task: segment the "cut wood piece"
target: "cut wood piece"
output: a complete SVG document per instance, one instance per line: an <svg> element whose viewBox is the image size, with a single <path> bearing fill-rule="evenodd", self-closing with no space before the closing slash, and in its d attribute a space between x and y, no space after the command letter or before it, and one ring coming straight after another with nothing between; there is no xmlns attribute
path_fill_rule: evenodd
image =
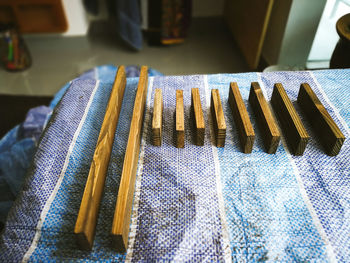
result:
<svg viewBox="0 0 350 263"><path fill-rule="evenodd" d="M140 146L142 125L144 117L144 112L146 101L148 82L148 76L147 72L148 68L146 66L142 66L137 90L134 105L133 113L131 121L129 135L126 149L118 194L111 233L112 234L113 244L115 248L118 252L125 252L127 247L130 221L131 219L132 203L134 194L134 190Z"/></svg>
<svg viewBox="0 0 350 263"><path fill-rule="evenodd" d="M191 91L191 110L192 114L191 114L193 119L192 122L193 122L195 139L195 144L199 146L203 146L204 144L205 130L205 125L202 108L200 98L199 89L197 88L192 88Z"/></svg>
<svg viewBox="0 0 350 263"><path fill-rule="evenodd" d="M183 94L183 90L176 90L176 113L175 122L176 122L175 126L176 132L176 147L179 148L183 148L184 146L184 138L185 134L184 129L184 111Z"/></svg>
<svg viewBox="0 0 350 263"><path fill-rule="evenodd" d="M303 111L307 117L325 150L328 155L333 156L338 154L345 140L345 137L318 98L311 88L308 83L302 83L300 88L297 101Z"/></svg>
<svg viewBox="0 0 350 263"><path fill-rule="evenodd" d="M300 119L300 118L295 109L286 92L281 83L275 83L271 99L271 104L278 119L287 142L289 148L291 153L295 155L303 155L304 151L309 140L309 136Z"/></svg>
<svg viewBox="0 0 350 263"><path fill-rule="evenodd" d="M90 169L80 207L74 230L77 239L77 243L80 249L91 250L94 241L95 231L99 208L104 186L107 170L115 134L115 132L121 108L126 82L125 67L121 65L118 69L104 117Z"/></svg>
<svg viewBox="0 0 350 263"><path fill-rule="evenodd" d="M222 106L219 91L218 89L212 89L211 92L211 111L213 122L216 141L216 146L219 147L224 147L225 145L226 129L226 125Z"/></svg>
<svg viewBox="0 0 350 263"><path fill-rule="evenodd" d="M248 114L246 107L239 91L238 86L236 82L231 82L230 84L229 97L228 101L233 114L233 118L238 130L239 134L240 142L242 149L243 153L251 153L253 146L255 138L255 133Z"/></svg>
<svg viewBox="0 0 350 263"><path fill-rule="evenodd" d="M161 146L162 136L162 121L163 107L163 103L162 90L160 89L155 89L154 100L153 114L152 125L152 129L153 145L157 146Z"/></svg>
<svg viewBox="0 0 350 263"><path fill-rule="evenodd" d="M276 152L280 139L280 135L278 127L274 118L271 112L267 102L264 97L261 89L258 82L252 82L249 97L249 101L253 109L259 128L263 138L264 145L266 149L267 153L271 154Z"/></svg>

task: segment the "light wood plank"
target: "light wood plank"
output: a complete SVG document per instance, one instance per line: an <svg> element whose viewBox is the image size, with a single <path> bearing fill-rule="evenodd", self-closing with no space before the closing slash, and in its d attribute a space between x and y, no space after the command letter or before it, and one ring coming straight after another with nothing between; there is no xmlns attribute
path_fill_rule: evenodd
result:
<svg viewBox="0 0 350 263"><path fill-rule="evenodd" d="M303 155L307 144L310 138L301 120L281 83L275 83L271 99L271 104L278 119L287 142L289 148L291 153L295 155Z"/></svg>
<svg viewBox="0 0 350 263"><path fill-rule="evenodd" d="M157 146L161 146L162 138L162 123L163 103L162 90L160 89L155 89L154 100L153 114L152 123L152 129L153 145Z"/></svg>
<svg viewBox="0 0 350 263"><path fill-rule="evenodd" d="M218 89L212 89L211 92L211 112L213 121L214 129L216 140L216 146L219 147L224 147L225 145L226 131L226 124L225 120L222 106L219 91Z"/></svg>
<svg viewBox="0 0 350 263"><path fill-rule="evenodd" d="M251 153L253 146L255 138L255 133L248 114L247 110L236 82L230 82L229 97L228 101L233 114L233 118L236 126L238 130L240 141L241 146L244 153Z"/></svg>
<svg viewBox="0 0 350 263"><path fill-rule="evenodd" d="M316 134L328 155L333 156L338 154L346 138L320 101L309 85L306 83L302 83L300 88L297 101L303 111L307 117L313 128Z"/></svg>
<svg viewBox="0 0 350 263"><path fill-rule="evenodd" d="M266 100L265 99L258 82L252 82L249 97L249 101L252 107L260 130L263 138L264 145L266 149L266 152L271 154L276 152L278 145L280 141L280 135L278 127L274 119Z"/></svg>
<svg viewBox="0 0 350 263"><path fill-rule="evenodd" d="M125 252L127 247L130 221L131 215L135 181L140 147L142 125L144 117L144 112L146 101L148 82L147 66L142 66L134 106L129 135L126 151L124 159L123 167L116 205L111 233L112 235L114 247L120 252Z"/></svg>
<svg viewBox="0 0 350 263"><path fill-rule="evenodd" d="M74 230L74 233L77 239L77 243L80 249L91 250L93 244L99 208L104 186L107 170L115 134L115 132L122 104L126 82L125 67L121 65L118 69L104 117L90 169L80 207Z"/></svg>
<svg viewBox="0 0 350 263"><path fill-rule="evenodd" d="M176 147L179 148L183 148L184 146L184 140L185 134L184 127L185 129L184 122L184 111L183 94L183 90L176 90L176 116L175 120L176 124L175 123L176 135Z"/></svg>
<svg viewBox="0 0 350 263"><path fill-rule="evenodd" d="M202 108L200 98L199 89L197 88L192 88L191 91L191 104L192 120L194 128L195 140L195 144L199 146L203 146L204 144L205 130L205 125Z"/></svg>

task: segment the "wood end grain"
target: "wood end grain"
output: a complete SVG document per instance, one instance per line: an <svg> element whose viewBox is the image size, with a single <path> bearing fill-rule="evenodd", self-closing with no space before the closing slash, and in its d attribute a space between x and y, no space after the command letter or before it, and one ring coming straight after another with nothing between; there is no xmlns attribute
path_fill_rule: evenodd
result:
<svg viewBox="0 0 350 263"><path fill-rule="evenodd" d="M175 122L176 142L176 147L179 148L184 148L185 127L184 122L184 111L183 94L183 90L176 90L176 103Z"/></svg>
<svg viewBox="0 0 350 263"><path fill-rule="evenodd" d="M153 145L157 146L161 146L162 138L162 123L163 103L162 91L161 89L157 89L155 90L154 99L153 113L152 124L152 135Z"/></svg>

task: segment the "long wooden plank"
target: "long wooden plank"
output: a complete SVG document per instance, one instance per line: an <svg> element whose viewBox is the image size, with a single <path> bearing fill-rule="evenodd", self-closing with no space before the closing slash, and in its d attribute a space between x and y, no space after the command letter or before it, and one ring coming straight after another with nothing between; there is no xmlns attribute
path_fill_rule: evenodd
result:
<svg viewBox="0 0 350 263"><path fill-rule="evenodd" d="M184 113L183 94L183 90L176 90L176 115L175 119L176 145L177 148L183 148L184 146L184 138L185 134L184 129L185 128L184 123Z"/></svg>
<svg viewBox="0 0 350 263"><path fill-rule="evenodd" d="M281 83L275 83L271 99L271 104L278 119L287 142L289 148L292 154L297 155L303 155L307 144L310 138L301 120Z"/></svg>
<svg viewBox="0 0 350 263"><path fill-rule="evenodd" d="M236 82L230 82L229 97L228 101L233 114L234 121L237 127L239 134L240 142L242 149L243 153L251 153L253 146L255 138L255 133L252 125L245 105Z"/></svg>
<svg viewBox="0 0 350 263"><path fill-rule="evenodd" d="M204 144L205 129L205 125L202 108L200 98L199 89L197 88L192 88L191 91L191 109L193 121L195 140L195 144L199 146L203 146Z"/></svg>
<svg viewBox="0 0 350 263"><path fill-rule="evenodd" d="M79 211L74 230L74 233L77 239L77 243L80 249L89 250L92 248L95 234L95 231L99 208L104 186L105 180L116 128L122 104L126 82L125 67L121 65L118 69L115 80L107 106L106 111L98 139L86 184Z"/></svg>
<svg viewBox="0 0 350 263"><path fill-rule="evenodd" d="M142 66L134 106L130 129L126 151L124 159L123 167L114 216L111 232L114 246L118 252L125 252L127 247L130 221L131 217L132 204L134 192L134 188L141 140L141 131L144 115L148 83L147 66Z"/></svg>
<svg viewBox="0 0 350 263"><path fill-rule="evenodd" d="M252 82L249 97L249 101L252 107L257 120L258 125L262 135L265 148L266 148L266 152L271 154L276 152L280 139L280 133L277 125L275 121L265 98L259 85L258 82Z"/></svg>
<svg viewBox="0 0 350 263"><path fill-rule="evenodd" d="M219 91L218 89L212 89L211 92L211 111L213 122L216 141L216 146L219 147L224 147L225 145L226 131L226 124L225 120L221 101Z"/></svg>
<svg viewBox="0 0 350 263"><path fill-rule="evenodd" d="M318 98L311 88L308 83L302 83L300 88L297 101L303 111L307 117L325 150L328 155L333 156L338 154L345 140L345 137Z"/></svg>
<svg viewBox="0 0 350 263"><path fill-rule="evenodd" d="M163 103L162 90L158 88L159 89L155 89L154 100L153 114L152 123L152 133L153 145L157 146L161 146L162 138L162 123Z"/></svg>

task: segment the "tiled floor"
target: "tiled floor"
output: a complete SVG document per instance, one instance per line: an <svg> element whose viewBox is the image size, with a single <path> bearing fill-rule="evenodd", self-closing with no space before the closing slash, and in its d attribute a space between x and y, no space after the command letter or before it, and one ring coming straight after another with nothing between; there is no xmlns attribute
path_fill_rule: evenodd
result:
<svg viewBox="0 0 350 263"><path fill-rule="evenodd" d="M56 93L64 83L72 79L86 70L101 64L147 65L167 75L201 74L208 73L223 73L244 72L248 69L224 22L221 18L198 18L193 21L189 36L184 44L167 47L151 47L145 43L142 51L138 52L129 49L118 37L114 29L107 22L98 22L92 25L88 37L65 37L45 35L41 36L26 36L25 40L30 50L33 60L33 64L31 68L23 72L17 73L10 73L1 68L0 73L0 94L45 95L51 95Z"/></svg>

